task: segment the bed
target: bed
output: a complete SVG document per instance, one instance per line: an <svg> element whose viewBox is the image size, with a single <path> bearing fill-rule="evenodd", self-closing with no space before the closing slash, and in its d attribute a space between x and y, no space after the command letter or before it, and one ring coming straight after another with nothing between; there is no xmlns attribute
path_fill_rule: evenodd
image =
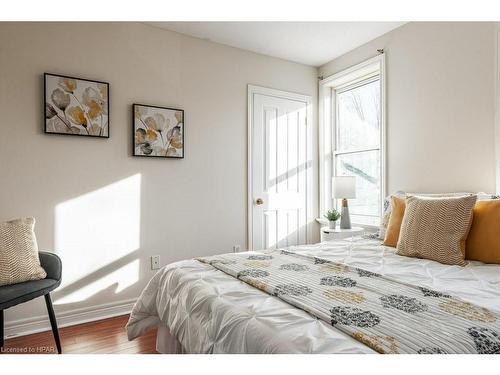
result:
<svg viewBox="0 0 500 375"><path fill-rule="evenodd" d="M127 327L128 338L132 340L154 327L158 327L157 340L157 350L162 353L376 353L373 345L368 345L311 314L232 276L208 264L193 259L173 263L162 268L151 280L134 306ZM392 248L381 245L380 239L355 237L347 240L286 248L287 252L339 263L382 275L388 278L456 297L490 311L494 315L500 314L500 265L486 264L470 261L466 267L443 265L433 261L397 256ZM490 337L488 342L490 353L500 349L500 340ZM241 253L249 257L260 252Z"/></svg>

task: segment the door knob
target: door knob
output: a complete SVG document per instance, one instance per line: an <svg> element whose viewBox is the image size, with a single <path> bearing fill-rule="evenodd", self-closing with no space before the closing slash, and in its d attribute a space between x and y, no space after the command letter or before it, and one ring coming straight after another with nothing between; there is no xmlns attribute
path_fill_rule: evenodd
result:
<svg viewBox="0 0 500 375"><path fill-rule="evenodd" d="M262 198L257 198L255 202L257 205L262 205L264 202Z"/></svg>

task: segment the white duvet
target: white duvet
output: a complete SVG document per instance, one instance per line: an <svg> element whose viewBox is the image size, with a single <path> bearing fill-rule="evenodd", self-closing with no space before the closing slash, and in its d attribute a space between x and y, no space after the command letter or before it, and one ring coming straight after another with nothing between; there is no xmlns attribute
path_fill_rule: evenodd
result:
<svg viewBox="0 0 500 375"><path fill-rule="evenodd" d="M208 265L195 260L186 260L165 266L151 280L134 306L127 328L129 340L139 336L154 326L160 326L157 348L163 352L172 351L194 353L374 353L370 348L337 330L330 325L290 305L278 298L267 294ZM355 239L288 248L288 250L340 262L370 271L379 273L392 278L456 296L480 306L500 312L500 265L488 265L473 261L464 267L443 265L437 262L399 256L394 253L394 249L380 245L380 240L356 238ZM164 342L174 338L175 345Z"/></svg>

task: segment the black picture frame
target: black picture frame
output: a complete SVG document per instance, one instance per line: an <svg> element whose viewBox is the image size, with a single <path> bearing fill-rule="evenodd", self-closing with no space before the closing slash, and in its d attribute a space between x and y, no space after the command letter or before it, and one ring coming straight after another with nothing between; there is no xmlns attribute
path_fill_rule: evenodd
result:
<svg viewBox="0 0 500 375"><path fill-rule="evenodd" d="M43 113L44 134L57 135L62 135L82 137L96 138L101 139L110 139L111 118L110 113L110 84L107 82L96 80L65 75L52 73L44 72L43 95L44 100L43 107L44 115ZM47 77L53 77L73 79L74 80L106 85L107 89L106 107L107 113L107 134L105 135L79 134L50 131L47 129L48 121L46 114L48 101L47 103Z"/></svg>
<svg viewBox="0 0 500 375"><path fill-rule="evenodd" d="M153 105L138 103L133 103L131 112L132 118L132 156L137 157L151 158L172 159L185 159L185 112L183 109ZM183 113L182 114L182 125L181 129L182 143L182 155L178 156L147 155L143 154L136 154L136 131L138 128L136 125L136 107L143 107Z"/></svg>

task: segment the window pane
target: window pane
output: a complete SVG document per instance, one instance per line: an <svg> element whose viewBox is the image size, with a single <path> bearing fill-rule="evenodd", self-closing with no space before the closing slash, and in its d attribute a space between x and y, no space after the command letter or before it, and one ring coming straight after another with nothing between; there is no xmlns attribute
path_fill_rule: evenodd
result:
<svg viewBox="0 0 500 375"><path fill-rule="evenodd" d="M380 80L375 81L367 84L350 90L336 94L337 102L338 117L337 132L337 150L341 150L356 149L368 146L373 146L378 147L380 142Z"/></svg>
<svg viewBox="0 0 500 375"><path fill-rule="evenodd" d="M337 156L336 175L341 176L356 176L356 198L349 201L349 208L350 214L357 215L363 215L380 216L380 163L379 150L347 154L342 154Z"/></svg>
<svg viewBox="0 0 500 375"><path fill-rule="evenodd" d="M377 216L372 216L356 215L350 214L350 217L352 225L359 225L380 226L380 223L381 219Z"/></svg>

